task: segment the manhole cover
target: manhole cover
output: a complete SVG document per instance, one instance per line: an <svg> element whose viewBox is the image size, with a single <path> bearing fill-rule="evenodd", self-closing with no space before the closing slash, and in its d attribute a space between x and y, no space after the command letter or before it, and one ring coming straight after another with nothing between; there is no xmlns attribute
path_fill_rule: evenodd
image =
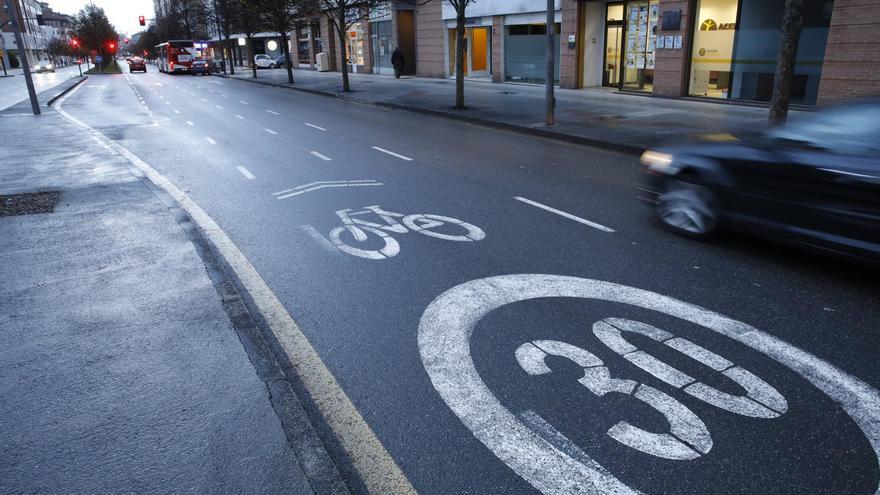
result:
<svg viewBox="0 0 880 495"><path fill-rule="evenodd" d="M0 216L9 216L46 213L52 213L57 202L60 192L56 191L50 191L44 192L27 193L8 195L0 195Z"/></svg>

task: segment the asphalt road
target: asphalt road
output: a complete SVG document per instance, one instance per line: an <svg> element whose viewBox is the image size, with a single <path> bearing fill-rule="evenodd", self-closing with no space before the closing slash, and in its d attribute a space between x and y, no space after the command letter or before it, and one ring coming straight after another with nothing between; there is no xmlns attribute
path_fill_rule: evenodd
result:
<svg viewBox="0 0 880 495"><path fill-rule="evenodd" d="M875 493L880 479L877 454L868 438L878 441L878 367L880 304L876 271L741 235L727 234L701 244L666 233L634 195L636 160L629 156L472 126L452 121L219 78L163 75L150 66L147 74L92 77L64 103L64 110L119 142L188 193L228 234L290 312L364 419L416 489L423 493L495 493L568 492L587 479L615 493ZM644 328L609 317L647 323L670 334L619 330ZM352 230L341 229L348 208ZM336 449L345 472L352 468ZM694 349L690 342L727 359Z"/></svg>

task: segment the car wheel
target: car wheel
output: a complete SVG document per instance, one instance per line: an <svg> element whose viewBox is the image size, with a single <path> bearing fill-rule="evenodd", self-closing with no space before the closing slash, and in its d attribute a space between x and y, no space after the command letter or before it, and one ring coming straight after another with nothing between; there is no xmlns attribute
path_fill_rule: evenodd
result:
<svg viewBox="0 0 880 495"><path fill-rule="evenodd" d="M270 64L269 67L271 69L275 69L276 67L277 66L273 63L274 64Z"/></svg>
<svg viewBox="0 0 880 495"><path fill-rule="evenodd" d="M657 213L659 218L664 225L675 233L688 237L701 238L708 236L716 229L718 222L718 212L717 199L712 191L706 187L696 183L689 177L669 179L665 192L658 197L657 206Z"/></svg>

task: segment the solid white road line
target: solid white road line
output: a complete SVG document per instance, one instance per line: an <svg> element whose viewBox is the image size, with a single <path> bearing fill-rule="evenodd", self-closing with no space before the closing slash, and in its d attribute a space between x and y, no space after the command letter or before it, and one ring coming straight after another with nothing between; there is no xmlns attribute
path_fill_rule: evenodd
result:
<svg viewBox="0 0 880 495"><path fill-rule="evenodd" d="M237 168L248 180L252 180L256 178L255 177L248 169L243 166L237 166Z"/></svg>
<svg viewBox="0 0 880 495"><path fill-rule="evenodd" d="M280 115L280 113L267 109L266 108L266 112L267 112L274 115Z"/></svg>
<svg viewBox="0 0 880 495"><path fill-rule="evenodd" d="M605 226L565 212L537 202L521 197L517 197L513 198L519 201L555 214L559 215L577 222L605 232L613 233L615 230Z"/></svg>
<svg viewBox="0 0 880 495"><path fill-rule="evenodd" d="M321 184L344 184L349 183L353 184L358 183L375 183L378 181L370 179L371 180L352 180L344 181L346 180L336 181L318 181L294 187L294 188L284 190L272 193L274 195L278 195L305 188ZM29 114L23 114L26 115L31 115Z"/></svg>
<svg viewBox="0 0 880 495"><path fill-rule="evenodd" d="M206 141L211 144L213 145L217 144L215 143L217 142L210 137L206 137Z"/></svg>
<svg viewBox="0 0 880 495"><path fill-rule="evenodd" d="M240 115L236 114L236 118L240 119L244 119L246 118Z"/></svg>
<svg viewBox="0 0 880 495"><path fill-rule="evenodd" d="M265 130L266 132L274 135L279 134L275 131L267 128L264 128L264 132Z"/></svg>
<svg viewBox="0 0 880 495"><path fill-rule="evenodd" d="M250 262L217 223L188 195L144 161L119 144L64 111L63 102L77 91L77 87L58 101L56 109L62 116L82 129L94 140L109 149L114 149L145 175L152 182L167 192L195 222L225 260L239 280L296 371L298 377L363 480L369 493L417 494L415 489L364 419L288 311Z"/></svg>
<svg viewBox="0 0 880 495"><path fill-rule="evenodd" d="M328 130L324 128L310 123L305 123L305 125L316 129L321 131L325 131Z"/></svg>
<svg viewBox="0 0 880 495"><path fill-rule="evenodd" d="M194 123L190 121L186 121L186 124L191 125L189 126L194 126Z"/></svg>
<svg viewBox="0 0 880 495"><path fill-rule="evenodd" d="M331 161L331 158L328 157L316 151L310 151L310 154L319 158L325 161Z"/></svg>
<svg viewBox="0 0 880 495"><path fill-rule="evenodd" d="M351 187L380 186L385 184L378 182L370 182L368 183L346 183L328 184L320 185L278 196L276 196L276 199L280 200L317 190L328 188Z"/></svg>
<svg viewBox="0 0 880 495"><path fill-rule="evenodd" d="M412 161L412 158L407 157L391 151L375 146L371 147L376 150L387 154L406 161Z"/></svg>

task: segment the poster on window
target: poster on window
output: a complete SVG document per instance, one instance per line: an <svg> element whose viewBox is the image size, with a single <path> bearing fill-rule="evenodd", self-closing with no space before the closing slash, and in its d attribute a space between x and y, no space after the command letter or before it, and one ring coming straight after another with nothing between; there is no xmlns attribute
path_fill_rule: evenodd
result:
<svg viewBox="0 0 880 495"><path fill-rule="evenodd" d="M654 60L655 62L654 54L648 54L646 58L646 68L649 69L654 69Z"/></svg>
<svg viewBox="0 0 880 495"><path fill-rule="evenodd" d="M626 68L631 69L635 69L636 67L636 62L635 55L632 53L627 53L626 58Z"/></svg>

